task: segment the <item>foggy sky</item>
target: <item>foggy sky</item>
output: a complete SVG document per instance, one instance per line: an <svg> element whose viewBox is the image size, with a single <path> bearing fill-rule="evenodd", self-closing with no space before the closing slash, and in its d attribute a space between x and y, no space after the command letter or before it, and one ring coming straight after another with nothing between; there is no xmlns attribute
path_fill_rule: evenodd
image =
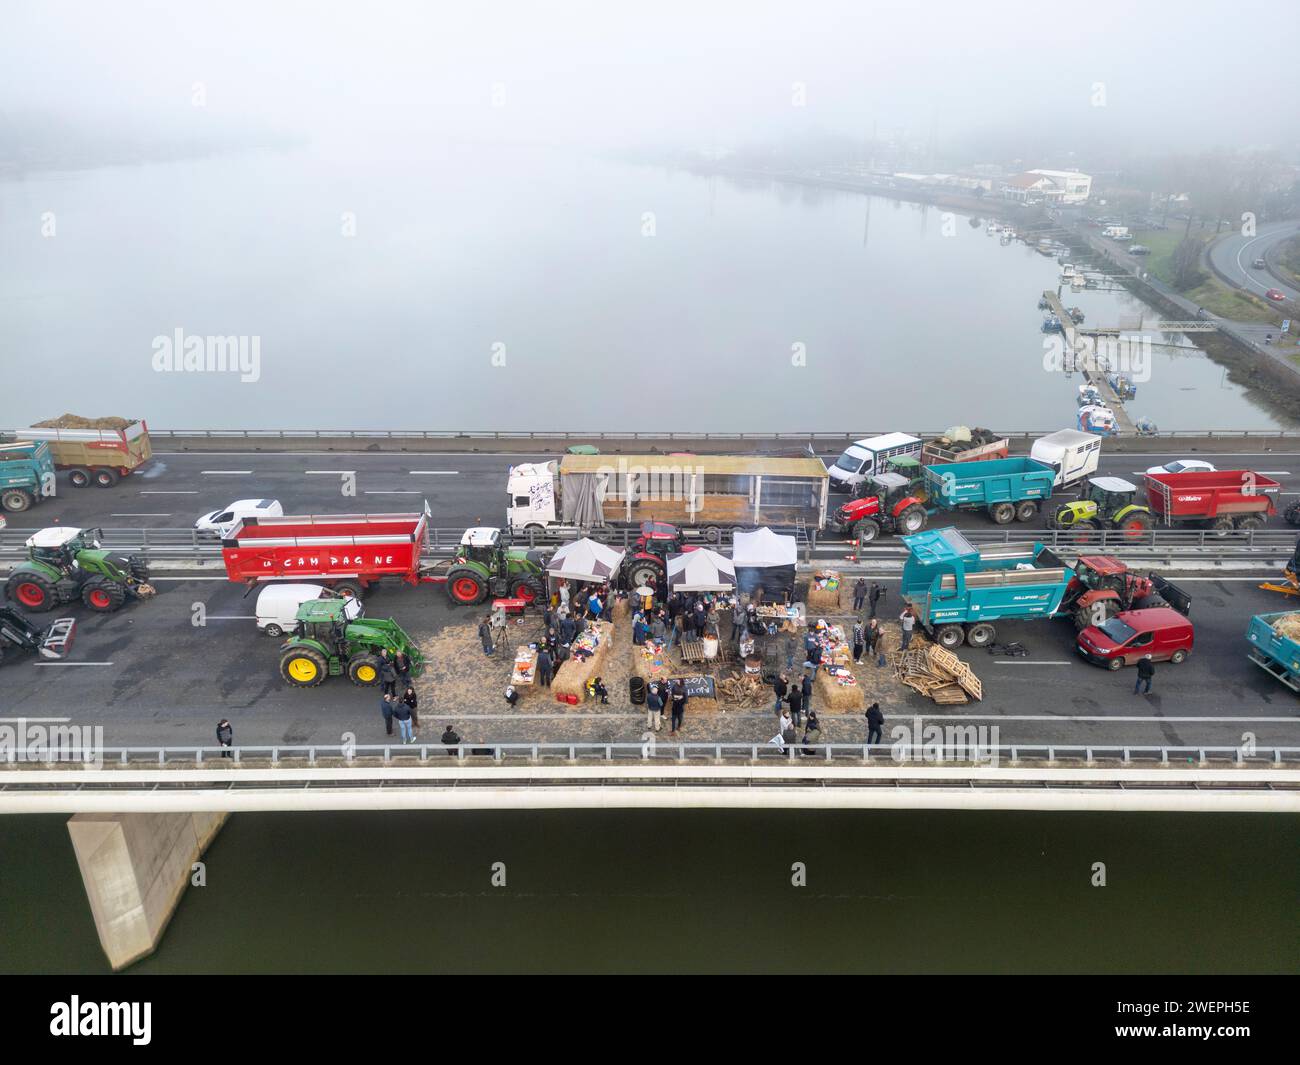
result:
<svg viewBox="0 0 1300 1065"><path fill-rule="evenodd" d="M248 2L194 3L7 0L0 7L0 111L163 131L272 132L348 149L418 150L423 138L440 136L545 141L599 147L724 145L813 133L885 137L900 129L923 141L934 135L942 149L974 144L1009 153L1026 144L1052 151L1164 150L1271 145L1292 151L1300 134L1300 80L1283 44L1294 38L1296 13L1289 3L1102 2L1074 5L1015 3L536 3ZM795 82L806 86L806 107L792 105ZM207 106L191 106L195 83L203 83ZM1106 105L1093 106L1100 82ZM494 85L505 105L493 106Z"/></svg>

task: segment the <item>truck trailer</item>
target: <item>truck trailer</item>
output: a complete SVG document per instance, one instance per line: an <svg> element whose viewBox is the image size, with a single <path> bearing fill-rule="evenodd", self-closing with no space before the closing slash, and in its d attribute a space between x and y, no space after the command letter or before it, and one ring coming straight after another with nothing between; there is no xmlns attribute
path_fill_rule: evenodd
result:
<svg viewBox="0 0 1300 1065"><path fill-rule="evenodd" d="M1166 525L1194 525L1211 528L1221 534L1237 529L1247 530L1261 527L1277 512L1276 501L1281 491L1281 484L1272 478L1250 471L1197 471L1175 473L1150 473L1145 475L1148 500L1152 513Z"/></svg>
<svg viewBox="0 0 1300 1065"><path fill-rule="evenodd" d="M828 472L819 459L759 456L671 455L626 456L570 455L548 462L515 465L509 469L507 523L512 531L570 528L586 530L602 526L637 527L647 521L703 530L706 539L717 541L723 527L808 526L819 530L826 524Z"/></svg>
<svg viewBox="0 0 1300 1065"><path fill-rule="evenodd" d="M32 427L6 430L6 434L23 441L43 441L48 445L56 468L68 471L68 482L75 487L84 487L92 483L101 487L112 487L121 479L146 463L153 455L146 421L136 421L121 429L77 429Z"/></svg>
<svg viewBox="0 0 1300 1065"><path fill-rule="evenodd" d="M926 466L923 471L926 495L931 504L946 510L983 509L996 524L1009 524L1012 520L1029 521L1036 516L1041 501L1050 498L1055 481L1055 471L1048 465L1027 457L1013 457L961 463Z"/></svg>
<svg viewBox="0 0 1300 1065"><path fill-rule="evenodd" d="M1254 615L1248 624L1247 639L1250 645L1247 658L1293 691L1300 694L1300 642L1275 627L1281 619L1296 616L1294 611Z"/></svg>
<svg viewBox="0 0 1300 1065"><path fill-rule="evenodd" d="M997 544L978 551L957 529L948 526L901 538L910 551L902 575L901 594L928 635L949 650L965 642L974 647L984 647L996 641L996 620L1028 620L1054 617L1074 575L1062 560L1040 542Z"/></svg>
<svg viewBox="0 0 1300 1065"><path fill-rule="evenodd" d="M1053 468L1055 473L1054 486L1058 488L1068 488L1095 473L1098 468L1102 438L1098 435L1077 430L1065 429L1035 440L1031 446L1029 457Z"/></svg>

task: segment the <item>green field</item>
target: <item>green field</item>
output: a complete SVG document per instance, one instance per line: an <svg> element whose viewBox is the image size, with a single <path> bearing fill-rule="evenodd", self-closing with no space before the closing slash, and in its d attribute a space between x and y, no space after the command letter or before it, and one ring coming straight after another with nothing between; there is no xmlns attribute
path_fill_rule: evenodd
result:
<svg viewBox="0 0 1300 1065"><path fill-rule="evenodd" d="M1215 314L1233 321L1278 323L1279 317L1277 309L1262 299L1226 285L1207 269L1203 273L1205 279L1200 285L1181 294ZM1184 230L1181 226L1163 230L1136 230L1134 242L1150 247L1151 253L1147 258L1146 270L1166 284L1173 286L1172 273L1172 258L1175 250L1184 238ZM1206 243L1209 239L1192 232L1192 237Z"/></svg>

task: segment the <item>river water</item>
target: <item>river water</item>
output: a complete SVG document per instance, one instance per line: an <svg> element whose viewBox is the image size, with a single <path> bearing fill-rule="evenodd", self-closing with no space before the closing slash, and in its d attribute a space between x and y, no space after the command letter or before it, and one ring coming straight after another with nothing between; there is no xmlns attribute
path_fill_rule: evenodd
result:
<svg viewBox="0 0 1300 1065"><path fill-rule="evenodd" d="M1300 857L1293 818L1273 816L695 810L676 812L645 811L235 815L206 854L206 887L188 889L157 953L131 972L757 971L762 972L1296 972L1300 965ZM0 817L0 970L27 972L105 972L63 817ZM806 887L792 886L794 862L806 868ZM1106 887L1092 886L1094 864L1104 862ZM491 885L494 863L504 863L505 886Z"/></svg>
<svg viewBox="0 0 1300 1065"><path fill-rule="evenodd" d="M1019 243L1006 246L937 209L810 187L712 178L551 150L452 144L412 157L307 148L29 176L0 184L0 358L57 375L60 389L7 387L0 394L0 423L21 423L63 412L147 417L157 427L451 429L842 430L975 424L1004 429L1053 429L1072 424L1077 380L1044 368L1038 295L1056 283L1058 264ZM1263 428L1276 420L1204 356L1156 350L1151 375L1129 410L1166 428ZM158 370L178 329L182 338L242 337L259 358L248 374ZM1090 292L1066 296L1099 325L1143 310L1131 297Z"/></svg>

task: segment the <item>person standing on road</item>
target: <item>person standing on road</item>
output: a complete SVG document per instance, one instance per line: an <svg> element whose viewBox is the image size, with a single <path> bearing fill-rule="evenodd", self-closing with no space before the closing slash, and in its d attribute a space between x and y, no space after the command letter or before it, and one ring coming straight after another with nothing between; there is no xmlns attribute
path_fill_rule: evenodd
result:
<svg viewBox="0 0 1300 1065"><path fill-rule="evenodd" d="M852 633L852 655L854 663L859 663L866 647L865 634L865 630L861 620L854 622Z"/></svg>
<svg viewBox="0 0 1300 1065"><path fill-rule="evenodd" d="M811 709L814 681L814 675L806 672L801 681L802 697L802 709L804 713L810 713ZM800 727L801 723L799 715L796 714L794 722L796 728Z"/></svg>
<svg viewBox="0 0 1300 1065"><path fill-rule="evenodd" d="M223 718L218 723L216 730L216 734L219 745L223 748L222 757L227 758L233 757L230 752L233 742L233 729L228 719Z"/></svg>
<svg viewBox="0 0 1300 1065"><path fill-rule="evenodd" d="M882 664L879 659L879 647L882 631L878 618L872 617L868 622L865 633L866 652L869 658L875 659L878 666Z"/></svg>
<svg viewBox="0 0 1300 1065"><path fill-rule="evenodd" d="M457 753L455 749L462 741L460 736L455 731L453 725L449 723L441 737L441 741L447 749L447 755L455 757Z"/></svg>
<svg viewBox="0 0 1300 1065"><path fill-rule="evenodd" d="M902 631L901 644L901 649L906 650L910 643L916 619L914 614L910 605L905 607L900 616L900 623Z"/></svg>
<svg viewBox="0 0 1300 1065"><path fill-rule="evenodd" d="M868 744L872 745L881 743L882 732L884 717L878 702L873 702L866 712L866 718L868 726Z"/></svg>
<svg viewBox="0 0 1300 1065"><path fill-rule="evenodd" d="M883 594L883 590L879 584L873 581L871 584L868 598L870 611L869 616L875 619L877 612L878 604Z"/></svg>
<svg viewBox="0 0 1300 1065"><path fill-rule="evenodd" d="M485 617L480 623L478 627L478 633L485 656L490 656L494 654L493 638L493 634L490 622L490 618Z"/></svg>
<svg viewBox="0 0 1300 1065"><path fill-rule="evenodd" d="M853 591L853 612L856 614L862 612L868 591L867 583L864 577L859 577L854 586Z"/></svg>
<svg viewBox="0 0 1300 1065"><path fill-rule="evenodd" d="M393 701L393 697L390 693L385 692L381 699L380 707L386 729L386 734L391 736L393 733L393 720L394 714Z"/></svg>
<svg viewBox="0 0 1300 1065"><path fill-rule="evenodd" d="M778 673L772 683L775 696L774 712L779 712L785 699L788 689L788 683L785 673Z"/></svg>
<svg viewBox="0 0 1300 1065"><path fill-rule="evenodd" d="M410 743L414 741L411 710L404 699L392 701L392 716L397 719L401 739L403 743Z"/></svg>
<svg viewBox="0 0 1300 1065"><path fill-rule="evenodd" d="M647 728L656 731L661 730L664 713L664 700L659 683L651 682L648 686L646 700L648 719Z"/></svg>
<svg viewBox="0 0 1300 1065"><path fill-rule="evenodd" d="M553 664L551 657L544 647L539 650L536 665L538 682L544 687L549 688L552 680Z"/></svg>
<svg viewBox="0 0 1300 1065"><path fill-rule="evenodd" d="M419 725L418 714L418 696L413 686L408 682L402 697L402 701L410 711L411 717L411 722L413 730L418 730Z"/></svg>
<svg viewBox="0 0 1300 1065"><path fill-rule="evenodd" d="M787 699L791 721L799 721L802 712L803 698L802 687L801 683L792 683L789 688Z"/></svg>
<svg viewBox="0 0 1300 1065"><path fill-rule="evenodd" d="M396 695L397 674L394 665L391 652L385 647L381 652L379 666L379 670L383 693L387 695Z"/></svg>
<svg viewBox="0 0 1300 1065"><path fill-rule="evenodd" d="M672 705L671 710L671 722L670 735L682 729L685 706L687 702L687 695L682 680L675 680L673 684L671 694Z"/></svg>
<svg viewBox="0 0 1300 1065"><path fill-rule="evenodd" d="M410 675L412 664L410 657L403 651L399 650L393 657L393 666L398 689L404 691L410 687Z"/></svg>
<svg viewBox="0 0 1300 1065"><path fill-rule="evenodd" d="M1135 682L1134 695L1139 694L1139 690L1145 682L1144 694L1150 692L1154 671L1154 665L1150 655L1145 655L1137 664L1137 678Z"/></svg>

